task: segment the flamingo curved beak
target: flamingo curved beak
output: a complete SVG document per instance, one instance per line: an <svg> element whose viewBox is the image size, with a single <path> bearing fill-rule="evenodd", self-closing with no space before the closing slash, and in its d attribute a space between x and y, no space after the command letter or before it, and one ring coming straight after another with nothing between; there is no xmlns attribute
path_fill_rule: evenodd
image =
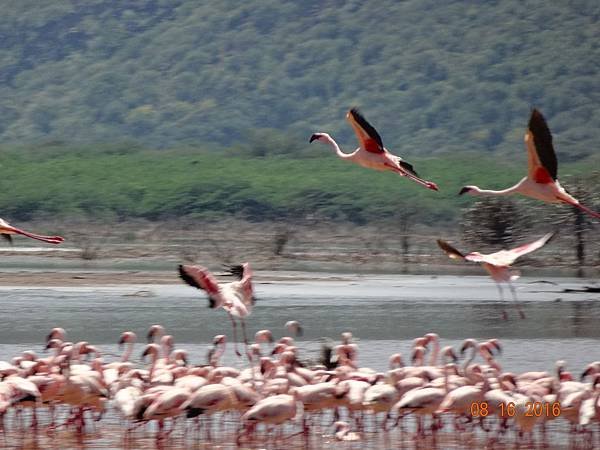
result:
<svg viewBox="0 0 600 450"><path fill-rule="evenodd" d="M463 187L458 194L458 195L462 195L470 191L470 188L468 187Z"/></svg>
<svg viewBox="0 0 600 450"><path fill-rule="evenodd" d="M429 190L439 191L438 185L432 182L428 182L427 184L427 188L431 189Z"/></svg>
<svg viewBox="0 0 600 450"><path fill-rule="evenodd" d="M314 134L310 137L309 142L310 143L311 143L315 140L318 140L320 136L318 134Z"/></svg>

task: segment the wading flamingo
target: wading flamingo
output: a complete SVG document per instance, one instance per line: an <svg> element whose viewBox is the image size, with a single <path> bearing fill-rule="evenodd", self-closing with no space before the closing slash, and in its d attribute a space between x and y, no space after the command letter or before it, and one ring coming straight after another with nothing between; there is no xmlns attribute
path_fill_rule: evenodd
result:
<svg viewBox="0 0 600 450"><path fill-rule="evenodd" d="M472 252L465 255L443 240L438 239L437 242L441 249L452 259L461 259L474 262L479 262L495 282L499 291L501 300L504 301L502 288L500 283L504 282L508 284L521 318L526 318L518 303L515 289L511 282L519 276L510 272L510 265L518 258L542 247L553 237L554 233L549 233L541 238L531 243L525 244L510 250L503 250L490 254L482 254L478 252ZM503 309L503 317L507 320L507 313Z"/></svg>
<svg viewBox="0 0 600 450"><path fill-rule="evenodd" d="M205 268L201 266L180 265L179 270L180 278L189 285L205 291L208 295L210 308L217 308L221 307L227 312L232 323L233 331L233 337L236 355L242 356L237 347L236 324L234 317L236 317L240 320L245 344L248 344L245 327L244 318L250 315L255 299L253 294L252 277L252 272L248 263L230 267L229 272L239 277L238 281L223 283L219 283L213 275Z"/></svg>
<svg viewBox="0 0 600 450"><path fill-rule="evenodd" d="M296 337L302 337L304 332L303 328L299 322L295 320L290 321L286 322L285 327L286 329Z"/></svg>
<svg viewBox="0 0 600 450"><path fill-rule="evenodd" d="M34 239L53 244L59 244L63 242L65 238L58 236L48 236L40 235L28 232L12 226L4 220L0 218L0 235L6 239L12 244L12 235L15 234L22 235Z"/></svg>
<svg viewBox="0 0 600 450"><path fill-rule="evenodd" d="M403 160L399 157L390 153L383 145L381 137L375 129L362 115L356 108L353 108L347 113L346 118L351 125L360 143L360 147L353 152L348 154L342 152L340 148L333 138L328 133L316 133L311 136L309 143L317 140L333 147L338 157L342 159L354 162L364 167L381 171L392 171L400 175L408 178L429 189L438 191L438 187L435 183L421 179L414 170L412 165Z"/></svg>
<svg viewBox="0 0 600 450"><path fill-rule="evenodd" d="M551 133L543 116L537 109L533 109L530 118L527 131L524 138L528 156L528 174L515 185L503 190L490 190L482 189L476 186L466 186L461 189L459 195L467 193L471 195L485 195L498 196L516 193L550 203L565 203L577 207L596 218L600 218L600 214L589 209L568 193L560 184L557 178L557 160L553 146Z"/></svg>

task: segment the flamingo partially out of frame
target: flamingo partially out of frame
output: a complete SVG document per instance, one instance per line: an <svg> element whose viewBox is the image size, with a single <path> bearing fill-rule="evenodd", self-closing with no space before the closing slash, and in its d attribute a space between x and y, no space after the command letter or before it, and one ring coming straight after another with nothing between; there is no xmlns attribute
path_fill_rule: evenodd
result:
<svg viewBox="0 0 600 450"><path fill-rule="evenodd" d="M533 109L529 120L528 129L525 135L524 140L528 155L528 174L514 186L501 190L494 190L482 189L477 186L464 186L458 194L498 196L516 193L550 203L565 203L576 207L596 218L600 218L600 213L596 212L581 204L560 185L557 176L558 163L553 146L553 139L551 133L544 117L537 109Z"/></svg>
<svg viewBox="0 0 600 450"><path fill-rule="evenodd" d="M356 108L353 108L347 113L346 118L351 125L360 143L360 147L353 152L348 154L344 153L332 137L326 133L314 133L309 140L311 143L316 140L332 146L339 158L359 164L364 167L381 171L392 171L402 176L407 177L413 181L429 189L437 191L438 187L435 183L424 180L418 176L412 165L403 160L401 157L391 154L383 145L381 137L375 129Z"/></svg>
<svg viewBox="0 0 600 450"><path fill-rule="evenodd" d="M205 291L208 295L210 308L217 308L221 307L227 312L232 323L233 331L233 338L236 355L242 356L237 347L236 324L234 317L238 318L241 323L245 345L247 346L248 342L247 340L244 320L251 312L256 299L253 294L252 277L252 272L248 263L243 263L245 264L228 267L229 273L238 276L239 280L226 283L219 283L213 275L203 266L180 265L179 270L180 278L189 285Z"/></svg>
<svg viewBox="0 0 600 450"><path fill-rule="evenodd" d="M504 301L502 288L500 283L504 282L508 284L517 308L521 318L525 318L525 315L518 303L515 289L511 282L519 277L510 271L510 266L518 258L542 247L554 236L554 233L548 233L541 238L533 242L519 246L510 250L503 250L490 254L482 254L478 252L473 252L466 254L462 253L443 240L438 239L437 242L440 248L452 259L461 259L474 262L479 262L495 282L499 291L501 300ZM507 313L503 309L503 317L507 320Z"/></svg>
<svg viewBox="0 0 600 450"><path fill-rule="evenodd" d="M0 235L6 239L12 244L12 235L22 235L34 239L53 244L59 244L63 242L65 238L58 236L47 236L35 234L15 227L11 225L4 220L0 218Z"/></svg>

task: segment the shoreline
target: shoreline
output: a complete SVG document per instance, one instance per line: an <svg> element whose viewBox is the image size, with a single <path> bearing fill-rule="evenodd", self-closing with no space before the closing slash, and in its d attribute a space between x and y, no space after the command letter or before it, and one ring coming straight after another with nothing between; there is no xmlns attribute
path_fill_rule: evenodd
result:
<svg viewBox="0 0 600 450"><path fill-rule="evenodd" d="M94 268L71 268L67 269L45 268L22 268L0 269L0 287L65 287L137 285L141 286L158 285L177 285L182 283L176 270L147 270L141 269L121 270ZM380 277L388 279L395 277L399 279L416 276L436 278L446 276L463 276L489 278L479 267L467 268L476 270L452 270L453 268L435 266L426 270L422 267L418 267L416 271L407 273L383 271L347 271L325 270L314 271L300 270L254 270L254 278L257 284L315 282L357 282L361 280ZM548 268L526 267L522 275L529 278L556 278L578 280L583 283L596 284L600 281L595 276L578 277L571 273L543 270Z"/></svg>

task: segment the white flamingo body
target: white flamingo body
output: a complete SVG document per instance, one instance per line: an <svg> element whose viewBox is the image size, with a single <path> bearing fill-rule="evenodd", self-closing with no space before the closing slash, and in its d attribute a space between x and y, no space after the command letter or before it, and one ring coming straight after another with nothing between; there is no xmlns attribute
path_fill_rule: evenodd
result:
<svg viewBox="0 0 600 450"><path fill-rule="evenodd" d="M208 381L203 377L195 375L186 375L176 379L173 385L180 387L184 387L188 389L192 392L196 391L203 386L207 385Z"/></svg>
<svg viewBox="0 0 600 450"><path fill-rule="evenodd" d="M307 385L295 388L294 391L297 395L298 399L303 403L305 411L315 411L335 407L339 402L338 397L341 396L340 388L333 382L326 382L311 385Z"/></svg>
<svg viewBox="0 0 600 450"><path fill-rule="evenodd" d="M183 408L187 410L188 417L194 417L200 414L211 414L220 411L224 411L232 408L235 403L235 399L234 394L231 388L222 384L209 384L201 387L190 396Z"/></svg>
<svg viewBox="0 0 600 450"><path fill-rule="evenodd" d="M366 408L371 410L376 413L381 412L388 412L399 399L399 394L397 388L385 383L379 383L367 388L364 395L364 404Z"/></svg>
<svg viewBox="0 0 600 450"><path fill-rule="evenodd" d="M190 392L186 388L174 387L170 387L157 396L143 414L143 420L162 420L180 415L183 410L183 405L189 400Z"/></svg>
<svg viewBox="0 0 600 450"><path fill-rule="evenodd" d="M467 385L469 386L462 386L450 391L446 396L440 405L438 412L454 412L458 414L469 414L471 410L471 406L475 403L483 401L484 397L484 388L480 386Z"/></svg>
<svg viewBox="0 0 600 450"><path fill-rule="evenodd" d="M446 390L443 388L425 387L411 390L403 395L401 399L394 405L393 409L400 413L405 412L413 412L420 415L429 415L436 412L446 396Z"/></svg>
<svg viewBox="0 0 600 450"><path fill-rule="evenodd" d="M125 419L132 420L136 418L136 403L142 394L142 390L134 386L129 386L117 391L113 400L113 404L115 407Z"/></svg>
<svg viewBox="0 0 600 450"><path fill-rule="evenodd" d="M281 394L262 399L240 417L243 423L263 423L275 425L279 425L295 417L296 413L296 403L295 398L291 395L285 394Z"/></svg>

